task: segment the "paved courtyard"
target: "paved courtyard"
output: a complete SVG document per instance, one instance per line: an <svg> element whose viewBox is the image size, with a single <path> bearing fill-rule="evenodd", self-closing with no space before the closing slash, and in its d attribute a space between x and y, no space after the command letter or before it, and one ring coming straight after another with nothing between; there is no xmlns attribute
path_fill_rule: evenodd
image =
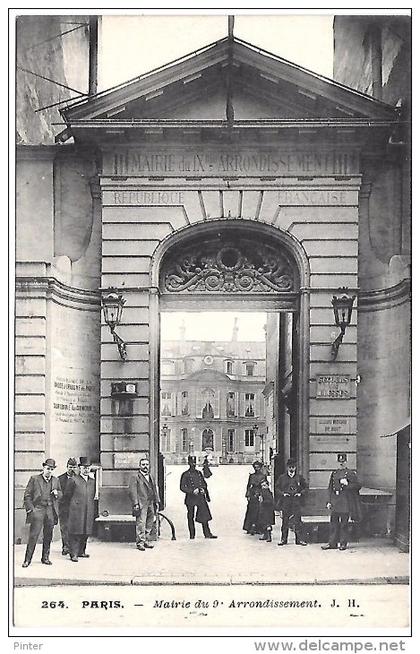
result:
<svg viewBox="0 0 420 654"><path fill-rule="evenodd" d="M31 567L21 569L25 545L15 545L15 580L17 585L101 584L242 584L407 583L409 572L409 555L401 553L386 539L362 540L344 552L336 551L323 552L318 543L299 548L293 544L293 533L289 537L290 544L286 547L277 547L280 524L275 525L273 543L262 542L242 532L242 523L246 505L244 494L250 468L246 466L223 466L212 468L213 474L209 481L213 519L211 526L213 532L218 535L218 540L204 540L198 525L196 540L191 541L188 536L183 494L179 490L179 480L184 467L171 465L167 469L167 505L165 512L176 525L177 541L171 541L168 525L163 526L161 538L153 550L138 552L133 543L107 543L92 539L88 546L90 559L82 559L76 564L61 555L61 544L57 541L52 544L51 560L54 564L50 567L40 564L40 546L38 545Z"/></svg>

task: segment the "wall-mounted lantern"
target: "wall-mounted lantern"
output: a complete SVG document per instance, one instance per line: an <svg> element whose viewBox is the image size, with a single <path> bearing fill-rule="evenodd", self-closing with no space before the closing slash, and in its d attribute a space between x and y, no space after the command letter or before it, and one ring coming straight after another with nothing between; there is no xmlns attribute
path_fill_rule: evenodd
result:
<svg viewBox="0 0 420 654"><path fill-rule="evenodd" d="M122 338L115 332L115 329L120 323L124 306L126 301L123 297L123 295L113 288L111 288L104 291L101 299L105 322L109 326L113 339L117 346L119 354L122 360L125 361L127 357L126 344Z"/></svg>
<svg viewBox="0 0 420 654"><path fill-rule="evenodd" d="M356 296L349 296L346 288L342 288L338 289L344 293L339 297L334 295L331 301L333 307L335 323L341 329L339 334L332 344L331 349L331 354L332 360L336 360L339 348L342 342L346 329L350 325L354 300Z"/></svg>

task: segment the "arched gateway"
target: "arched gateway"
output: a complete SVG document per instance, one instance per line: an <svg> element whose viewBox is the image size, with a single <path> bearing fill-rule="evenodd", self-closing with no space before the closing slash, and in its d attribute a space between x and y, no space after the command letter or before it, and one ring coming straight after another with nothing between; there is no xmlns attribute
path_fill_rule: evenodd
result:
<svg viewBox="0 0 420 654"><path fill-rule="evenodd" d="M282 439L288 438L287 450L297 456L302 470L308 471L308 380L309 306L306 298L309 280L309 265L302 246L290 235L272 226L245 220L219 218L179 230L162 241L153 256L151 271L151 286L158 289L156 304L154 310L157 324L160 311L230 311L265 311L272 316L282 314L289 317L282 328L293 341L293 352L289 358L293 371L288 380L288 411L290 415L287 434L277 434L279 451L284 451ZM159 424L159 380L157 375L154 379L153 424ZM153 436L153 457L158 449L160 429ZM276 388L276 403L285 403L285 398L279 396L280 390ZM157 361L158 340L154 339L152 350ZM277 344L271 355L279 366Z"/></svg>

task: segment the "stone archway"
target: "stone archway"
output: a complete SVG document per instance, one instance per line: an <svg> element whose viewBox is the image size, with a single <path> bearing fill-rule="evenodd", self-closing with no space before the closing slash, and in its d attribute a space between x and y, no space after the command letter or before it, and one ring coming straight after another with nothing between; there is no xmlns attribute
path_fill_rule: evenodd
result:
<svg viewBox="0 0 420 654"><path fill-rule="evenodd" d="M161 311L187 311L199 308L214 309L265 310L283 312L291 312L298 317L297 378L297 390L296 394L298 405L296 419L299 463L302 471L306 474L309 466L308 445L309 419L309 266L302 246L293 236L269 225L243 220L214 220L180 229L162 241L153 255L151 271L151 286L153 290L150 308L155 337L151 345L152 396L151 401L151 424L155 425L154 436L151 442L152 456L157 452L159 433L159 359L159 323Z"/></svg>

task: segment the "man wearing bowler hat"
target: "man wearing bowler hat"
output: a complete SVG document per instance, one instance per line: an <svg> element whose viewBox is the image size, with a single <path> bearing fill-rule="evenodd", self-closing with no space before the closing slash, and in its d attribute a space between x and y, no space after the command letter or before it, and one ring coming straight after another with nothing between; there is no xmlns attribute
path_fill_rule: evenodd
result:
<svg viewBox="0 0 420 654"><path fill-rule="evenodd" d="M26 511L26 521L30 526L29 537L24 560L22 567L28 567L31 562L36 545L41 529L43 529L43 541L41 561L43 564L52 565L49 556L54 526L58 521L58 501L62 498L62 493L58 479L52 474L56 466L55 460L51 458L47 458L43 464L43 470L41 474L31 476L24 493L24 507Z"/></svg>
<svg viewBox="0 0 420 654"><path fill-rule="evenodd" d="M347 453L338 453L337 458L339 468L331 473L328 489L327 508L331 511L330 523L329 544L322 546L323 550L337 549L339 543L339 550L346 550L348 542L348 523L351 516L354 521L359 521L361 517L361 507L359 495L359 491L361 487L355 471L348 469L347 464Z"/></svg>
<svg viewBox="0 0 420 654"><path fill-rule="evenodd" d="M150 467L149 461L145 456L139 459L139 470L137 475L133 475L129 481L129 492L132 505L132 514L136 519L136 546L139 551L145 551L145 549L152 549L153 545L150 541L151 532L155 524L160 502L158 490L155 482L150 473L149 467Z"/></svg>
<svg viewBox="0 0 420 654"><path fill-rule="evenodd" d="M87 457L80 457L79 462L79 474L68 480L64 496L65 500L69 504L68 525L68 531L71 562L78 562L78 558L87 558L90 556L86 552L87 537L93 533L94 515L95 481L91 471L91 460Z"/></svg>
<svg viewBox="0 0 420 654"><path fill-rule="evenodd" d="M68 526L69 506L69 502L65 496L65 492L68 482L77 472L78 468L76 459L72 457L67 460L67 471L58 476L63 496L59 502L59 521L62 540L62 555L66 555L69 554Z"/></svg>
<svg viewBox="0 0 420 654"><path fill-rule="evenodd" d="M206 482L202 473L196 469L196 456L188 456L189 469L183 472L180 481L180 490L185 493L185 504L187 508L187 519L190 539L195 539L195 521L201 523L204 537L210 539L214 539L218 537L211 533L208 523L212 518L208 504L210 500Z"/></svg>

